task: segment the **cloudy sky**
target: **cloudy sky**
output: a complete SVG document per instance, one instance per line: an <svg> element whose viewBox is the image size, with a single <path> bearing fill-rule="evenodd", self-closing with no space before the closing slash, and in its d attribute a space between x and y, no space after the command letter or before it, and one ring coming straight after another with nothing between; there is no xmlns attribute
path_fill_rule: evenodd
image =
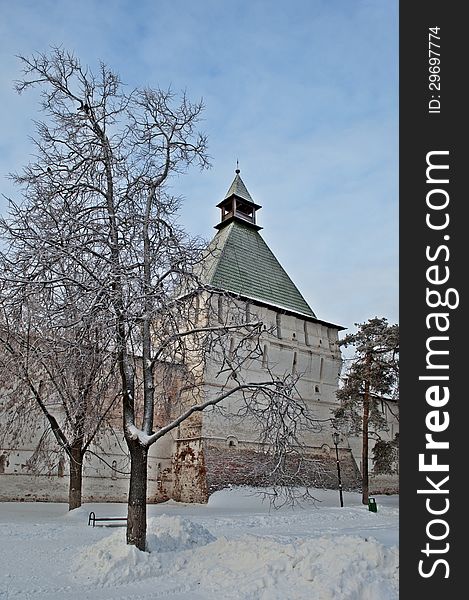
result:
<svg viewBox="0 0 469 600"><path fill-rule="evenodd" d="M128 86L172 87L175 91L186 89L192 100L203 98L206 106L203 127L208 135L212 169L201 173L195 170L173 182L174 191L186 198L181 218L187 229L210 240L219 217L215 205L222 199L233 178L238 158L242 177L254 200L264 208L257 215L263 236L319 318L354 329L354 324L375 316L384 316L394 323L398 318L398 0L290 0L286 2L267 0L131 0L16 0L0 0L0 193L17 195L6 176L27 162L31 152L32 118L38 118L36 99L32 94L15 95L12 82L21 75L17 54L29 54L59 45L73 51L93 69L101 59L115 70ZM6 212L7 203L0 199L0 210Z"/></svg>

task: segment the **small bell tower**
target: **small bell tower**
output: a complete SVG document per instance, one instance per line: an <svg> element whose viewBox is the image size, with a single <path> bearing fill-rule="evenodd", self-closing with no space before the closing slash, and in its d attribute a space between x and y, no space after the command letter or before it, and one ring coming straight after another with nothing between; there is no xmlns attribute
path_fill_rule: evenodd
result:
<svg viewBox="0 0 469 600"><path fill-rule="evenodd" d="M253 201L245 185L240 176L239 166L235 171L235 177L225 197L217 206L221 211L221 222L214 227L219 230L234 220L241 221L246 224L250 224L255 230L263 229L256 224L256 212L262 207Z"/></svg>

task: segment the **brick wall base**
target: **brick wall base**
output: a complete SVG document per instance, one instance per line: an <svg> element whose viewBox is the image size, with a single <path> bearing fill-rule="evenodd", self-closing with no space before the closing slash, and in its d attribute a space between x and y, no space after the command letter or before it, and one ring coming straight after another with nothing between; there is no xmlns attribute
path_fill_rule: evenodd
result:
<svg viewBox="0 0 469 600"><path fill-rule="evenodd" d="M227 447L226 444L207 441L204 450L206 472L208 489L210 494L230 485L247 485L264 487L275 484L275 479L271 477L272 465L269 456L252 447L241 447L238 443L237 447ZM306 459L302 461L299 473L295 475L298 465L298 459L292 458L291 463L287 468L287 473L293 475L292 483L299 485L332 489L338 489L338 479L336 457L330 452L324 452L321 448L315 449L311 448ZM350 451L342 448L339 455L343 490L356 490L360 488L360 474Z"/></svg>

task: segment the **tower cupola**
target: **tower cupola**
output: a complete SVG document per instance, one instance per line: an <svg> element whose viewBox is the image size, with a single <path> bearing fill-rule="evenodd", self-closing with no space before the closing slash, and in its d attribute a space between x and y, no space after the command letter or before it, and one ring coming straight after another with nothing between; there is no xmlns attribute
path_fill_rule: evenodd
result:
<svg viewBox="0 0 469 600"><path fill-rule="evenodd" d="M240 176L240 168L235 169L235 177L223 200L217 206L221 211L221 222L214 228L221 229L234 220L240 220L244 223L249 224L256 230L263 229L256 224L256 211L262 207L255 203Z"/></svg>

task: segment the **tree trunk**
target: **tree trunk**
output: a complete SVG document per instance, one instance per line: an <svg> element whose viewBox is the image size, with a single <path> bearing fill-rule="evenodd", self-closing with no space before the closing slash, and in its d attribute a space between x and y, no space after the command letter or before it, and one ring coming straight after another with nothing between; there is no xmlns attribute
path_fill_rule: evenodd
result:
<svg viewBox="0 0 469 600"><path fill-rule="evenodd" d="M141 446L136 440L127 440L131 459L131 470L128 502L127 527L127 544L134 545L140 550L145 551L146 543L146 506L147 484L147 466L148 448Z"/></svg>
<svg viewBox="0 0 469 600"><path fill-rule="evenodd" d="M368 504L369 490L368 456L369 452L368 447L368 430L369 408L369 394L365 391L363 406L363 434L362 457L362 504Z"/></svg>
<svg viewBox="0 0 469 600"><path fill-rule="evenodd" d="M368 436L369 434L369 416L370 394L370 384L369 375L368 373L365 381L365 385L363 401L363 411L362 434L362 504L367 505L369 497L369 477L368 466L369 444ZM368 353L366 359L367 364L369 369L371 361L371 354Z"/></svg>
<svg viewBox="0 0 469 600"><path fill-rule="evenodd" d="M82 480L83 458L82 444L79 442L71 446L70 457L69 497L69 510L72 510L81 506L82 502Z"/></svg>

